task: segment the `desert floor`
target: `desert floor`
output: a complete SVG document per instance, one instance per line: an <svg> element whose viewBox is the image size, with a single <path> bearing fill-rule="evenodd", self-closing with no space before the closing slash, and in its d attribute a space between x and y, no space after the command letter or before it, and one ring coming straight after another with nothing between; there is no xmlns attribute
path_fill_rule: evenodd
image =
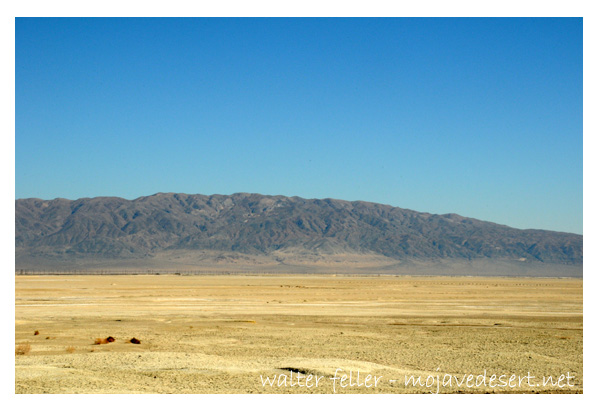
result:
<svg viewBox="0 0 599 411"><path fill-rule="evenodd" d="M495 392L499 393L534 392L583 392L583 281L579 279L502 278L287 275L242 276L89 276L16 276L15 343L15 393L330 393ZM95 339L114 337L113 343L95 345ZM405 383L411 376L418 386ZM135 336L141 344L128 342Z"/></svg>

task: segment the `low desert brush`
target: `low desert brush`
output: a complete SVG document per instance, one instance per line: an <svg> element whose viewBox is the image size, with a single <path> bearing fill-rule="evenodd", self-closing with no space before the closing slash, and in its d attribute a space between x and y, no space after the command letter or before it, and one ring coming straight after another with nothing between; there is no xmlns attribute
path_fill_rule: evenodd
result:
<svg viewBox="0 0 599 411"><path fill-rule="evenodd" d="M95 345L106 344L116 341L114 340L116 339L110 336L106 338L96 338L94 343Z"/></svg>
<svg viewBox="0 0 599 411"><path fill-rule="evenodd" d="M31 348L30 344L21 344L16 347L15 352L16 355L25 355L29 353L31 349Z"/></svg>

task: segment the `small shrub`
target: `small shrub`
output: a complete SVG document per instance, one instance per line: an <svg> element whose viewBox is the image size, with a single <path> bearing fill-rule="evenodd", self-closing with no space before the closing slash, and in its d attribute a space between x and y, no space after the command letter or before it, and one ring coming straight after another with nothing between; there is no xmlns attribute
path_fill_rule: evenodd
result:
<svg viewBox="0 0 599 411"><path fill-rule="evenodd" d="M115 341L115 338L110 336L106 338L96 338L94 344L94 345L107 344Z"/></svg>
<svg viewBox="0 0 599 411"><path fill-rule="evenodd" d="M34 335L39 335L39 331L37 330L35 330L34 333Z"/></svg>
<svg viewBox="0 0 599 411"><path fill-rule="evenodd" d="M15 352L16 355L25 355L29 353L31 349L31 348L30 344L21 344L16 347Z"/></svg>
<svg viewBox="0 0 599 411"><path fill-rule="evenodd" d="M66 352L71 354L76 351L75 347L71 346L65 348Z"/></svg>
<svg viewBox="0 0 599 411"><path fill-rule="evenodd" d="M135 338L132 338L130 341L131 343L136 344L140 344L141 342L141 341Z"/></svg>

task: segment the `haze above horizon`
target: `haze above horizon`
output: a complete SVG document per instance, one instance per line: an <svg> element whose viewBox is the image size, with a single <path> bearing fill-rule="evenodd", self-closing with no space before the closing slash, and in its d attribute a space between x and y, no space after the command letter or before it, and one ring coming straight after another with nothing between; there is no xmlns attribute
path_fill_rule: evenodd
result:
<svg viewBox="0 0 599 411"><path fill-rule="evenodd" d="M583 234L582 18L377 19L208 19L16 18L15 47L16 198L70 198L116 196L131 199L160 192L198 194L247 192L274 195L370 201L435 214L451 213L519 228L535 228Z"/></svg>

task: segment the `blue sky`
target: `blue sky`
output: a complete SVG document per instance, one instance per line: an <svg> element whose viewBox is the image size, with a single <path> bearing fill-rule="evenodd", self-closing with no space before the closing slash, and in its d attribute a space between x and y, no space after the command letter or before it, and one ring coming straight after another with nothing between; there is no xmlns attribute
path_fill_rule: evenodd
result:
<svg viewBox="0 0 599 411"><path fill-rule="evenodd" d="M454 213L522 228L537 228L583 233L583 82L582 19L185 19L16 19L15 68L15 149L16 197L63 198L117 196L131 199L160 192L219 194L248 192L371 201L432 213Z"/></svg>

